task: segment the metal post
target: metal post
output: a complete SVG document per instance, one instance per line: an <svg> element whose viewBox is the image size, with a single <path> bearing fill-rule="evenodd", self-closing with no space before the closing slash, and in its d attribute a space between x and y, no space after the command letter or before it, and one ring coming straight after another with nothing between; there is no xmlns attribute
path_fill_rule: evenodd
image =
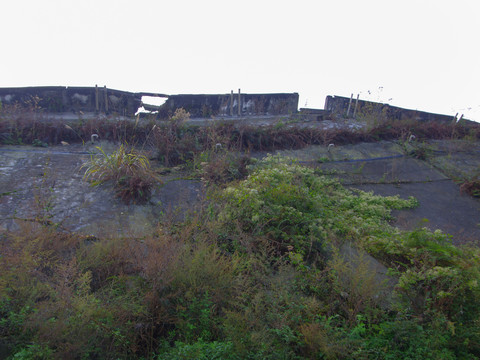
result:
<svg viewBox="0 0 480 360"><path fill-rule="evenodd" d="M356 114L358 105L359 98L359 94L357 94L356 102L355 104L353 116L354 120L356 118Z"/></svg>
<svg viewBox="0 0 480 360"><path fill-rule="evenodd" d="M108 108L108 101L107 88L105 84L104 86L104 91L105 107L105 113L107 114L109 109Z"/></svg>
<svg viewBox="0 0 480 360"><path fill-rule="evenodd" d="M241 90L239 87L238 92L238 116L241 116Z"/></svg>
<svg viewBox="0 0 480 360"><path fill-rule="evenodd" d="M353 97L353 93L352 93L350 98L348 107L346 115L347 119L349 116L350 110Z"/></svg>
<svg viewBox="0 0 480 360"><path fill-rule="evenodd" d="M96 112L98 115L99 109L99 97L98 86L96 83L95 88L95 100Z"/></svg>
<svg viewBox="0 0 480 360"><path fill-rule="evenodd" d="M231 90L230 99L230 116L233 116L233 90Z"/></svg>

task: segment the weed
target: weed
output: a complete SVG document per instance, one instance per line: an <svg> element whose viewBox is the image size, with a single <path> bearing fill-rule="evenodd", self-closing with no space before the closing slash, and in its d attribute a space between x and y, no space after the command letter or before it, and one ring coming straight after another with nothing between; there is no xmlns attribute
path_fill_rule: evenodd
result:
<svg viewBox="0 0 480 360"><path fill-rule="evenodd" d="M155 172L151 170L150 163L146 156L126 144L121 144L118 149L111 154L107 154L101 147L95 147L101 152L100 156L91 156L91 160L82 165L82 168L86 168L84 176L84 180L91 181L92 186L97 186L108 181L114 182L113 183L117 196L127 203L131 201L143 203L147 201L150 197L152 187L159 179Z"/></svg>
<svg viewBox="0 0 480 360"><path fill-rule="evenodd" d="M219 154L214 153L208 162L202 162L202 179L208 184L224 184L231 181L245 178L248 173L247 167L251 163L251 159L247 155L239 156L229 153L224 152Z"/></svg>
<svg viewBox="0 0 480 360"><path fill-rule="evenodd" d="M461 193L466 193L474 197L480 198L480 178L476 177L476 178L467 179L462 182L460 186L460 189Z"/></svg>
<svg viewBox="0 0 480 360"><path fill-rule="evenodd" d="M34 139L32 143L33 146L38 147L48 147L48 143L42 141L38 139Z"/></svg>
<svg viewBox="0 0 480 360"><path fill-rule="evenodd" d="M431 148L424 143L423 143L413 147L415 148L411 151L410 155L420 160L426 160L431 156L432 152Z"/></svg>
<svg viewBox="0 0 480 360"><path fill-rule="evenodd" d="M324 163L332 161L329 157L322 156L324 157L321 157L318 159L317 160L318 163Z"/></svg>

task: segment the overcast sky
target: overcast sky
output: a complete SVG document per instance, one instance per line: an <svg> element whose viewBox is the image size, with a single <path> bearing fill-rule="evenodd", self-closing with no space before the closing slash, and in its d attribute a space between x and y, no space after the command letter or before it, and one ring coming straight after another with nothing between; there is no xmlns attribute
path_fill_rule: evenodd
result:
<svg viewBox="0 0 480 360"><path fill-rule="evenodd" d="M2 0L0 28L1 34L0 87L35 86L45 85L84 86L98 85L128 91L146 91L170 94L187 93L228 93L239 88L246 93L271 92L299 92L300 106L323 108L326 95L349 96L360 92L360 98L384 102L403 107L448 114L465 113L466 117L480 121L480 0L311 0L171 0L167 1L139 0Z"/></svg>

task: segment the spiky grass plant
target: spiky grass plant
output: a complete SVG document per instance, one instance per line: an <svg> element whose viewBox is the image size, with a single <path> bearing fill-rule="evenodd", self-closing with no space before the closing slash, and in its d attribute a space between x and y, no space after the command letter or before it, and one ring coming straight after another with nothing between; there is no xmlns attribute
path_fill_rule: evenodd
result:
<svg viewBox="0 0 480 360"><path fill-rule="evenodd" d="M151 168L150 162L146 156L126 144L121 144L119 148L111 154L107 154L100 146L95 147L101 152L96 156L92 156L90 160L81 166L86 169L83 179L90 182L92 186L97 186L107 182L113 183L117 196L127 203L133 202L144 203L150 198L152 188L154 184L160 182L159 178Z"/></svg>

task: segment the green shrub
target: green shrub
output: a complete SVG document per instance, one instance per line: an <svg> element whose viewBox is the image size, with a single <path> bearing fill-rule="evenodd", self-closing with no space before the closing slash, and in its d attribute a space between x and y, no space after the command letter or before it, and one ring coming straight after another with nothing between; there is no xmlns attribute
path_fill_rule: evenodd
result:
<svg viewBox="0 0 480 360"><path fill-rule="evenodd" d="M189 344L181 342L176 342L174 347L163 352L157 356L157 360L234 360L241 359L234 353L233 344L230 342L223 342L219 341L207 342L201 339L192 344Z"/></svg>
<svg viewBox="0 0 480 360"><path fill-rule="evenodd" d="M54 354L54 350L47 346L43 346L38 344L31 344L20 350L13 355L12 359L17 360L48 360L52 358Z"/></svg>
<svg viewBox="0 0 480 360"><path fill-rule="evenodd" d="M374 327L362 346L354 355L358 358L370 358L390 360L403 359L440 359L451 360L459 358L449 347L449 343L452 339L452 333L445 327L444 329L425 326L415 319L397 319L399 320L382 322Z"/></svg>
<svg viewBox="0 0 480 360"><path fill-rule="evenodd" d="M398 284L395 291L397 300L396 308L399 312L413 316L421 320L420 324L428 329L433 324L441 318L445 328L449 328L454 335L448 342L448 347L457 354L465 351L480 355L480 335L479 326L480 310L477 305L480 300L480 251L476 248L467 248L457 247L452 244L450 237L439 230L433 232L424 228L409 232L399 232L382 236L373 236L368 239L365 246L373 254L386 263L399 278Z"/></svg>
<svg viewBox="0 0 480 360"><path fill-rule="evenodd" d="M266 235L282 254L292 246L294 251L306 256L321 249L322 245L331 238L357 239L368 234L382 231L389 226L387 221L391 219L390 209L414 207L417 203L414 199L402 200L397 197L383 197L360 191L354 191L344 188L338 180L316 175L313 170L294 163L288 159L275 158L270 156L258 163L257 168L246 180L226 188L223 193L225 204L219 216L226 224L239 221L243 230L252 232L256 235Z"/></svg>

